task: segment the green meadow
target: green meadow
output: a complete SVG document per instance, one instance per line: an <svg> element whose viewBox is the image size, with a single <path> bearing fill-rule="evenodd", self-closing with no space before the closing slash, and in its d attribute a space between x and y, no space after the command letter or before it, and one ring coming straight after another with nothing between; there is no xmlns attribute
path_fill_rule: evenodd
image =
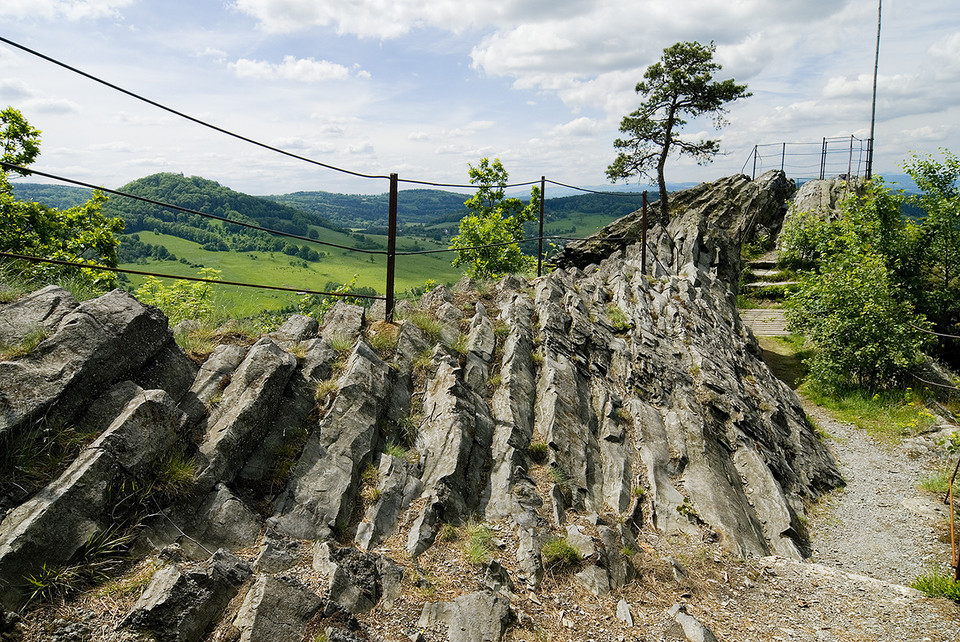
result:
<svg viewBox="0 0 960 642"><path fill-rule="evenodd" d="M357 274L357 287L373 287L381 295L385 290L386 258L382 255L373 255L316 245L316 249L327 254L318 262L306 262L279 252L219 252L203 250L198 243L170 235L141 231L138 236L145 243L164 246L179 258L193 264L222 270L222 280L318 291L323 291L328 282L347 283ZM295 305L300 296L294 293L225 285L216 287L217 305L231 316L245 317L268 311L275 311ZM442 283L454 283L462 277L462 272L451 265L452 253L414 256L397 256L395 290L398 296L430 279ZM159 261L151 259L143 263L120 264L123 268L181 276L198 276L198 268L176 261ZM346 235L333 233L325 235L325 240L346 244L356 241ZM413 239L403 239L398 242L398 251L410 249ZM129 275L130 282L135 289L146 277ZM420 247L431 249L440 245L419 240Z"/></svg>

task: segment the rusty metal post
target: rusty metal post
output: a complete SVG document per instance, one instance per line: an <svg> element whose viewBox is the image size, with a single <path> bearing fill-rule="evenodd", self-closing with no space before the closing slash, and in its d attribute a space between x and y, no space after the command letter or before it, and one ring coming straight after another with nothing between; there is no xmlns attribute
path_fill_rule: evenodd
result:
<svg viewBox="0 0 960 642"><path fill-rule="evenodd" d="M642 242L641 255L641 261L642 273L646 275L646 263L647 241L647 220L648 198L648 193L645 189L643 192L642 205L642 231L641 238Z"/></svg>
<svg viewBox="0 0 960 642"><path fill-rule="evenodd" d="M388 233L386 279L386 307L385 320L389 323L393 322L395 304L394 293L397 222L398 180L398 173L390 173L390 185L388 215Z"/></svg>
<svg viewBox="0 0 960 642"><path fill-rule="evenodd" d="M756 176L756 170L758 150L758 145L755 145L754 150L754 155L752 173L751 180L755 180Z"/></svg>

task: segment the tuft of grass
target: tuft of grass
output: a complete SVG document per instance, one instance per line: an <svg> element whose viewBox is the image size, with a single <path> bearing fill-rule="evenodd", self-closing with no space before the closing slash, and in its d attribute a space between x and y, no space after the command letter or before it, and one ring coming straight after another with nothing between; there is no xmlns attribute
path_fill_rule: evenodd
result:
<svg viewBox="0 0 960 642"><path fill-rule="evenodd" d="M319 403L324 401L331 394L336 391L339 383L339 377L329 377L331 378L321 380L315 382L314 395L314 399Z"/></svg>
<svg viewBox="0 0 960 642"><path fill-rule="evenodd" d="M472 524L467 527L466 557L472 565L479 566L487 563L490 556L489 554L492 547L493 531L490 527L484 524Z"/></svg>
<svg viewBox="0 0 960 642"><path fill-rule="evenodd" d="M383 453L400 459L406 459L409 451L401 445L392 442L388 442Z"/></svg>
<svg viewBox="0 0 960 642"><path fill-rule="evenodd" d="M430 336L433 340L439 342L442 335L442 329L440 323L434 318L427 313L419 310L410 314L405 320L410 322Z"/></svg>
<svg viewBox="0 0 960 642"><path fill-rule="evenodd" d="M439 535L441 541L454 541L460 538L460 532L456 527L448 523L443 523L440 528Z"/></svg>
<svg viewBox="0 0 960 642"><path fill-rule="evenodd" d="M196 465L192 458L186 457L181 451L171 451L161 457L157 464L155 471L156 480L155 491L162 497L168 501L181 497L189 490L196 478Z"/></svg>
<svg viewBox="0 0 960 642"><path fill-rule="evenodd" d="M353 341L348 337L340 335L336 335L326 339L328 345L336 351L342 353L351 350L353 346Z"/></svg>
<svg viewBox="0 0 960 642"><path fill-rule="evenodd" d="M41 342L49 336L48 331L42 327L37 327L25 335L22 340L15 344L10 345L0 344L0 361L7 361L17 359L28 355L34 352Z"/></svg>
<svg viewBox="0 0 960 642"><path fill-rule="evenodd" d="M579 551L562 536L558 536L551 539L544 544L541 550L542 557L545 564L556 567L564 567L571 566L580 561L582 557Z"/></svg>
<svg viewBox="0 0 960 642"><path fill-rule="evenodd" d="M393 354L397 347L399 339L399 327L383 322L377 322L368 330L368 340L371 346L380 357L386 360Z"/></svg>
<svg viewBox="0 0 960 642"><path fill-rule="evenodd" d="M570 491L571 479L568 473L559 465L550 465L548 469L549 474L554 484L564 491Z"/></svg>
<svg viewBox="0 0 960 642"><path fill-rule="evenodd" d="M933 494L941 495L947 493L949 489L949 483L952 473L952 469L941 468L921 480L917 485L920 489ZM959 488L955 482L955 488Z"/></svg>
<svg viewBox="0 0 960 642"><path fill-rule="evenodd" d="M910 587L920 591L932 597L944 597L960 603L960 582L956 581L940 570L935 570L920 576L910 584Z"/></svg>
<svg viewBox="0 0 960 642"><path fill-rule="evenodd" d="M530 444L527 450L528 455L533 462L540 465L546 463L549 453L549 446L546 442L538 441Z"/></svg>

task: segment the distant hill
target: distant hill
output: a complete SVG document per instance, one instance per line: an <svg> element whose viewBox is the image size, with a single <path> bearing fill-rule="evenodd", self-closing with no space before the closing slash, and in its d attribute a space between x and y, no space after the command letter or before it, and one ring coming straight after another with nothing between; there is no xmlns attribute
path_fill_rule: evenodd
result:
<svg viewBox="0 0 960 642"><path fill-rule="evenodd" d="M71 186L27 183L12 181L14 196L19 200L41 203L45 205L59 209L65 209L83 204L91 198L92 190L86 188Z"/></svg>
<svg viewBox="0 0 960 642"><path fill-rule="evenodd" d="M389 202L389 194L371 195L354 195L317 191L308 192L303 191L288 194L264 196L264 198L313 214L348 228L367 230L386 227ZM401 190L398 195L397 216L399 224L426 224L444 217L452 216L458 221L467 211L463 204L469 195L431 189Z"/></svg>

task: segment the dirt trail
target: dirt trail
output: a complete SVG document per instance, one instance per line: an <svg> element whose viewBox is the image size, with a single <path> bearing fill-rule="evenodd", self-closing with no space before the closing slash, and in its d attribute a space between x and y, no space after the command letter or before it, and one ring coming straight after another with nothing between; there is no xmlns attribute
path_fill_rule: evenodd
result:
<svg viewBox="0 0 960 642"><path fill-rule="evenodd" d="M823 503L811 521L810 528L815 562L897 584L909 584L918 576L936 567L949 568L950 543L941 541L949 508L934 496L918 489L918 482L932 473L933 463L930 448L936 447L932 440L920 438L895 446L884 445L852 425L837 421L821 408L805 401L804 409L830 437L828 442L836 457L847 485Z"/></svg>

